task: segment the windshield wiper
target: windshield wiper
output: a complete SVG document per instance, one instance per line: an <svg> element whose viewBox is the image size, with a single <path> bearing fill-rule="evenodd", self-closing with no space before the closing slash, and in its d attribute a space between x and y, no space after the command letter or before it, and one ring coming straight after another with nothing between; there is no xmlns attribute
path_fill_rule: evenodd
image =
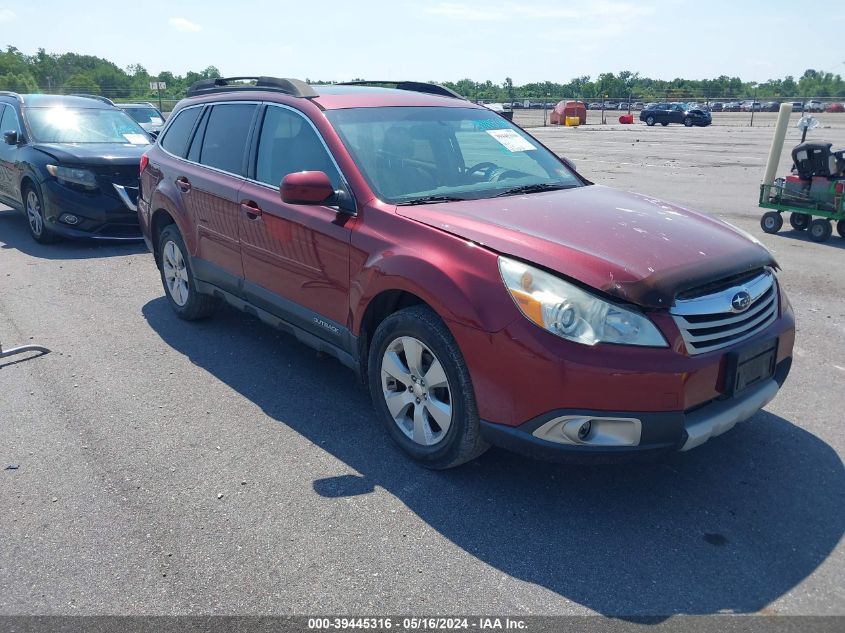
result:
<svg viewBox="0 0 845 633"><path fill-rule="evenodd" d="M525 193L531 193L572 188L574 186L556 183L536 183L512 188L498 194L494 197L499 197L511 195L515 195Z"/></svg>
<svg viewBox="0 0 845 633"><path fill-rule="evenodd" d="M431 195L397 203L398 206L408 206L432 203L462 201L466 200L466 198L444 195Z"/></svg>

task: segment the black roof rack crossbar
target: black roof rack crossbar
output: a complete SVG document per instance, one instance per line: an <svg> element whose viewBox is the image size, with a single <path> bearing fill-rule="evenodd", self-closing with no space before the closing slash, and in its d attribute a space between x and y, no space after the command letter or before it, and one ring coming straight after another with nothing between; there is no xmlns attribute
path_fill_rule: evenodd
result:
<svg viewBox="0 0 845 633"><path fill-rule="evenodd" d="M361 86L390 87L396 89L424 93L461 99L465 101L465 98L456 92L441 85L427 82L407 81L388 81L362 80L360 81L342 82L337 85Z"/></svg>
<svg viewBox="0 0 845 633"><path fill-rule="evenodd" d="M197 96L219 92L246 90L254 90L258 89L281 92L296 97L310 98L318 96L312 87L301 80L289 78L279 78L263 76L232 77L201 80L191 85L187 91L187 97ZM240 81L254 81L254 84L243 84L231 83Z"/></svg>

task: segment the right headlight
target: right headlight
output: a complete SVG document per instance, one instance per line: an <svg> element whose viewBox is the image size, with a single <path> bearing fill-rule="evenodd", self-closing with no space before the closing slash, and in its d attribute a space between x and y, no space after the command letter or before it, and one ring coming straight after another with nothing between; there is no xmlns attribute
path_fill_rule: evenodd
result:
<svg viewBox="0 0 845 633"><path fill-rule="evenodd" d="M498 260L500 272L505 285L517 306L526 318L550 332L565 339L587 345L594 345L601 342L639 346L668 347L666 340L654 324L644 314L603 300L560 278L516 260L500 256Z"/></svg>
<svg viewBox="0 0 845 633"><path fill-rule="evenodd" d="M97 190L97 184L96 175L89 170L80 168L68 167L49 164L45 166L49 174L57 179L60 183L68 183L78 185L90 190Z"/></svg>

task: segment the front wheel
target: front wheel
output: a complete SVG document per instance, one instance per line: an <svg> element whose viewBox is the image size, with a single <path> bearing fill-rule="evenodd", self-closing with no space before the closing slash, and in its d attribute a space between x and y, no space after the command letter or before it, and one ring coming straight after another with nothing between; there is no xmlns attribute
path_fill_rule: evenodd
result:
<svg viewBox="0 0 845 633"><path fill-rule="evenodd" d="M668 122L661 122L662 127L663 126L667 126L668 124Z"/></svg>
<svg viewBox="0 0 845 633"><path fill-rule="evenodd" d="M686 127L692 127L693 123L691 117L686 117L683 122Z"/></svg>
<svg viewBox="0 0 845 633"><path fill-rule="evenodd" d="M467 367L455 340L441 319L428 306L413 306L388 316L378 327L373 337L368 356L368 383L373 402L389 434L405 453L425 467L439 469L454 467L471 460L483 453L489 447L480 434L480 423L472 385Z"/></svg>
<svg viewBox="0 0 845 633"><path fill-rule="evenodd" d="M780 213L772 211L763 214L760 223L764 232L771 234L777 233L781 228L783 224L783 219Z"/></svg>
<svg viewBox="0 0 845 633"><path fill-rule="evenodd" d="M830 221L826 219L818 218L810 222L808 230L810 239L815 242L824 242L832 235L832 227Z"/></svg>
<svg viewBox="0 0 845 633"><path fill-rule="evenodd" d="M654 126L655 124L655 120L653 116L649 116L646 120L646 124L649 126Z"/></svg>
<svg viewBox="0 0 845 633"><path fill-rule="evenodd" d="M845 220L840 220L837 222L836 229L838 234L841 238L845 238Z"/></svg>
<svg viewBox="0 0 845 633"><path fill-rule="evenodd" d="M207 317L213 312L217 304L217 300L213 297L200 293L197 289L187 250L181 235L175 225L171 224L162 231L159 240L160 273L166 296L172 308L181 319L188 320L195 320Z"/></svg>
<svg viewBox="0 0 845 633"><path fill-rule="evenodd" d="M22 191L24 203L24 208L27 219L27 223L30 234L35 241L42 244L50 244L59 241L60 237L53 233L46 225L43 205L41 195L37 188L33 185L29 185Z"/></svg>

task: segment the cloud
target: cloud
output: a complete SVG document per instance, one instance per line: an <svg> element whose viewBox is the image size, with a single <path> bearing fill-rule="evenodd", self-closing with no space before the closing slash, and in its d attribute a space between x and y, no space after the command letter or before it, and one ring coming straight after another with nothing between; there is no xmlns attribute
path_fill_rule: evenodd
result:
<svg viewBox="0 0 845 633"><path fill-rule="evenodd" d="M14 11L7 9L0 9L0 23L7 22L13 20L17 17Z"/></svg>
<svg viewBox="0 0 845 633"><path fill-rule="evenodd" d="M169 25L176 30L182 32L197 32L203 29L201 26L181 17L171 17L168 21Z"/></svg>

